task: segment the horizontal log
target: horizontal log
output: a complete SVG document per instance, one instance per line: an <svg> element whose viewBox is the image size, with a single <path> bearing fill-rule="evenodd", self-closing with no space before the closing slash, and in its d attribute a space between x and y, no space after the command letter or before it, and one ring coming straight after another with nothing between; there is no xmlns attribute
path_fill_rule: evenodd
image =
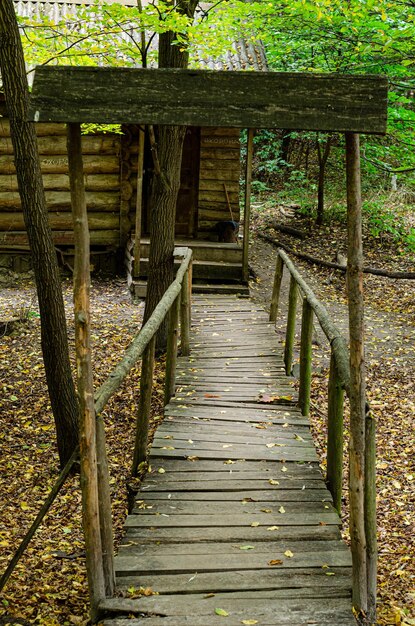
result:
<svg viewBox="0 0 415 626"><path fill-rule="evenodd" d="M119 213L88 213L88 222L90 230L114 230L119 228ZM25 227L22 213L0 213L0 231L23 231ZM60 213L49 212L49 220L52 230L70 230L72 227L72 212Z"/></svg>
<svg viewBox="0 0 415 626"><path fill-rule="evenodd" d="M201 157L200 162L200 169L203 170L225 171L227 172L229 170L238 172L238 176L239 178L241 168L239 158L235 159L222 160L220 159L209 159Z"/></svg>
<svg viewBox="0 0 415 626"><path fill-rule="evenodd" d="M223 170L213 169L206 169L201 166L200 171L200 179L222 181L232 181L237 182L240 178L240 173L238 169Z"/></svg>
<svg viewBox="0 0 415 626"><path fill-rule="evenodd" d="M111 247L118 247L119 243L119 228L112 230L90 230L90 240L91 246L98 245L105 245ZM5 232L0 232L0 245L6 245L10 246L19 245L28 245L28 240L27 233L24 231L9 231ZM53 231L52 233L54 244L57 246L74 246L74 237L73 230L68 230L66 231Z"/></svg>
<svg viewBox="0 0 415 626"><path fill-rule="evenodd" d="M228 207L224 207L220 209L210 209L200 208L198 213L199 221L211 221L216 223L220 221L225 221L230 219L230 215ZM239 218L239 212L235 212L233 215L234 219Z"/></svg>
<svg viewBox="0 0 415 626"><path fill-rule="evenodd" d="M208 190L200 189L199 194L199 205L220 204L218 205L226 204L226 199L224 195L223 187L221 191ZM229 198L233 209L239 207L239 197L237 193L232 190L229 194Z"/></svg>
<svg viewBox="0 0 415 626"><path fill-rule="evenodd" d="M83 155L84 174L108 174L120 172L120 163L118 155ZM55 174L68 172L68 159L64 156L48 156L40 157L40 162L42 174ZM0 157L0 174L15 174L14 158L12 155L4 155Z"/></svg>
<svg viewBox="0 0 415 626"><path fill-rule="evenodd" d="M240 147L240 143L239 138L229 137L206 137L201 139L201 148L211 148L220 149L227 152L230 148L235 149Z"/></svg>
<svg viewBox="0 0 415 626"><path fill-rule="evenodd" d="M224 160L240 160L240 150L233 147L235 146L226 146L226 148L221 148L206 146L208 147L201 147L200 156L201 160L207 159Z"/></svg>
<svg viewBox="0 0 415 626"><path fill-rule="evenodd" d="M120 140L118 135L98 135L94 136L82 136L82 150L83 154L118 154L120 149ZM67 145L65 136L38 137L38 149L40 155L67 155ZM13 148L10 140L4 139L0 141L0 154L13 154Z"/></svg>
<svg viewBox="0 0 415 626"><path fill-rule="evenodd" d="M280 128L345 132L386 133L388 80L383 76L274 72L241 72L165 69L138 69L132 68L43 66L36 69L31 99L29 118L36 121L71 122L165 124L169 125L256 128Z"/></svg>
<svg viewBox="0 0 415 626"><path fill-rule="evenodd" d="M199 190L206 191L221 191L225 200L226 200L225 192L224 191L223 182L211 179L200 179L199 184ZM237 181L227 181L226 184L228 194L233 193L239 195L239 180Z"/></svg>
<svg viewBox="0 0 415 626"><path fill-rule="evenodd" d="M86 200L88 209L97 209L109 211L119 211L120 197L118 192L86 192ZM71 198L69 192L61 191L46 191L45 193L47 206L49 210L70 210L71 206ZM0 212L13 210L18 211L21 206L19 193L15 192L0 192Z"/></svg>
<svg viewBox="0 0 415 626"><path fill-rule="evenodd" d="M120 188L120 182L118 174L85 174L84 179L86 191L103 191L107 190L116 191ZM68 174L43 174L43 185L45 190L60 190L69 192L70 188ZM4 175L0 174L0 192L16 192L18 189L17 177L14 175Z"/></svg>
<svg viewBox="0 0 415 626"><path fill-rule="evenodd" d="M66 125L62 123L40 123L36 125L36 133L38 137L45 136L53 136L60 135L66 137ZM2 118L0 121L0 138L6 138L10 137L10 124L8 118Z"/></svg>

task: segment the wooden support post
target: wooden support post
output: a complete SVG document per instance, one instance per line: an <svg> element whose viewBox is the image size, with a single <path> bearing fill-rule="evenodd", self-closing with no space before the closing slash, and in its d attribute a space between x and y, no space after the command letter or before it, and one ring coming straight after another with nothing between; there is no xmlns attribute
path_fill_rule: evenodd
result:
<svg viewBox="0 0 415 626"><path fill-rule="evenodd" d="M297 292L298 294L297 285L295 280L292 276L290 282L289 295L288 310L286 336L284 354L284 360L286 372L287 375L291 375L292 369L293 352L295 335L296 312L297 302Z"/></svg>
<svg viewBox="0 0 415 626"><path fill-rule="evenodd" d="M306 298L303 299L302 316L301 341L300 352L300 374L299 397L299 406L303 416L309 416L310 400L311 378L312 353L313 319L313 310Z"/></svg>
<svg viewBox="0 0 415 626"><path fill-rule="evenodd" d="M276 267L274 277L273 289L271 303L269 319L270 322L276 322L277 315L278 311L280 294L281 285L284 267L283 260L279 254L276 263Z"/></svg>
<svg viewBox="0 0 415 626"><path fill-rule="evenodd" d="M367 611L369 623L376 623L376 617L377 572L377 560L378 556L377 549L376 499L376 419L368 412L366 418L365 445L365 522L367 553L367 574L368 596L368 611Z"/></svg>
<svg viewBox="0 0 415 626"><path fill-rule="evenodd" d="M365 388L363 308L363 258L361 204L360 161L359 136L354 133L346 133L346 162L348 241L347 286L349 309L350 363L350 435L349 458L350 472L349 479L350 531L353 566L353 605L358 614L366 614L368 606L366 542L365 527Z"/></svg>
<svg viewBox="0 0 415 626"><path fill-rule="evenodd" d="M89 589L91 619L93 623L97 619L99 602L105 598L105 588L99 514L97 459L96 452L96 424L94 403L93 380L90 341L90 311L89 307L90 271L89 233L85 197L80 124L70 123L67 130L69 174L74 228L75 249L74 284L75 340L80 412L80 451L83 522L86 550L86 560Z"/></svg>
<svg viewBox="0 0 415 626"><path fill-rule="evenodd" d="M184 276L182 285L181 294L180 319L181 343L181 354L187 357L190 353L190 307L189 270L187 270Z"/></svg>
<svg viewBox="0 0 415 626"><path fill-rule="evenodd" d="M140 395L138 411L136 422L136 430L132 469L132 476L136 475L140 464L146 460L147 456L148 433L153 383L154 366L155 346L155 336L153 336L144 351L142 361L140 384Z"/></svg>
<svg viewBox="0 0 415 626"><path fill-rule="evenodd" d="M106 442L104 421L101 415L98 414L96 422L96 435L97 457L99 508L100 527L103 561L103 567L106 597L113 597L115 588L114 547L114 542L112 518L111 498L109 480L109 475L108 460L106 450Z"/></svg>
<svg viewBox="0 0 415 626"><path fill-rule="evenodd" d="M166 362L166 370L165 387L164 402L166 406L174 394L175 390L175 377L177 357L178 329L180 298L180 294L179 294L172 305L169 315Z"/></svg>
<svg viewBox="0 0 415 626"><path fill-rule="evenodd" d="M142 228L142 209L143 187L143 176L144 156L145 134L144 128L139 127L138 144L138 158L137 181L136 213L135 226L134 254L133 277L138 279L140 274L140 257L141 255L140 244Z"/></svg>
<svg viewBox="0 0 415 626"><path fill-rule="evenodd" d="M252 171L253 155L254 145L253 141L254 137L254 129L249 128L247 132L247 151L246 160L245 183L244 219L243 240L243 280L247 283L249 276L249 233L250 223L251 201L251 193Z"/></svg>
<svg viewBox="0 0 415 626"><path fill-rule="evenodd" d="M343 464L343 414L344 392L339 379L334 352L332 350L331 355L328 394L328 422L327 445L327 476L326 478L327 486L332 495L335 508L341 514Z"/></svg>

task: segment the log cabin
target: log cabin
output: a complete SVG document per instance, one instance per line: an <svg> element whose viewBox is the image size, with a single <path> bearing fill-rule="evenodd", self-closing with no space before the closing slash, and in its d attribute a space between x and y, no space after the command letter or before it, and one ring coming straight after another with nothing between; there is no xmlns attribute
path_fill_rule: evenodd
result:
<svg viewBox="0 0 415 626"><path fill-rule="evenodd" d="M240 202L241 182L241 151L240 130L236 128L200 127L188 126L182 156L181 183L176 210L176 231L177 245L191 245L195 258L194 279L216 283L231 282L228 288L244 291L247 278L247 258L235 229L241 220ZM121 133L96 133L83 136L83 152L91 244L91 264L104 272L119 272L126 263L130 282L134 278L145 279L149 246L149 227L148 196L153 164L147 132L143 148L139 148L140 126L121 126ZM53 235L60 259L72 260L73 244L65 124L40 123L36 125L45 192ZM0 120L0 265L18 271L30 268L30 258L14 168L13 153L4 101L0 101ZM200 68L223 70L267 70L265 54L261 45L238 41L222 60L193 58L193 64ZM39 10L48 11L55 21L76 11L76 5L89 4L90 0L52 0L48 3L20 0L15 2L17 14L31 18ZM134 248L141 258L136 277L132 260ZM138 180L137 173L140 156L142 161L142 181ZM136 6L136 0L114 0L126 5ZM137 287L137 295L143 295L145 288ZM132 245L138 237L140 244ZM137 201L137 186L140 190Z"/></svg>

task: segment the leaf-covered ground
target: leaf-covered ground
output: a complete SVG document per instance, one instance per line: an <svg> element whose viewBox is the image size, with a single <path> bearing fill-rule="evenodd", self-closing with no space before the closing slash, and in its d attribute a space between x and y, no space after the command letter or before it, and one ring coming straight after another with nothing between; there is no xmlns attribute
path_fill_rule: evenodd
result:
<svg viewBox="0 0 415 626"><path fill-rule="evenodd" d="M368 395L378 421L378 486L380 571L379 580L379 625L415 624L415 553L414 381L415 360L413 342L415 316L414 283L366 276ZM0 504L2 524L0 530L0 570L3 571L58 474L53 422L46 390L40 347L40 326L33 283L26 280L0 290L0 320L21 316L26 320L10 334L0 337L0 411L2 427L0 431ZM88 612L83 540L81 526L79 478L74 476L68 481L0 597L0 625L33 623L48 626L87 624ZM132 304L123 281L94 282L92 295L95 380L97 386L104 380L140 326L142 307ZM116 535L120 535L127 508L125 485L129 474L135 416L138 403L139 369L135 369L105 410ZM337 324L346 331L347 323L344 276L297 261L301 271L328 306ZM325 424L328 351L323 338L319 335L319 345L314 346L315 375L313 381L313 428L323 466L325 461ZM339 245L343 253L346 236L342 228L333 225L312 231L306 240L299 243L290 237L268 231L280 240L316 256L332 260ZM254 239L251 252L252 264L259 277L251 285L251 295L265 306L270 297L276 249L258 239ZM368 240L366 252L371 264L397 269L409 269L411 262L393 255L393 247L380 249ZM162 395L162 368L158 367L155 393L154 424L161 415ZM73 345L71 283L66 280L64 285L70 340ZM264 230L266 214L257 212L254 228ZM278 319L278 332L282 338L282 320ZM347 491L347 469L345 465L345 495ZM347 504L345 498L344 517L347 522Z"/></svg>
<svg viewBox="0 0 415 626"><path fill-rule="evenodd" d="M368 397L377 422L377 479L378 501L379 579L379 625L415 624L415 443L414 439L415 419L415 353L414 342L415 320L415 281L390 279L365 274L366 357ZM318 228L313 225L309 231L302 218L287 220L275 205L267 210L262 208L254 215L254 226L257 234L264 233L300 252L329 261L335 261L337 251L345 255L347 238L344 226L334 223ZM347 335L347 308L345 278L342 273L312 265L291 256L294 262L320 299L324 302L336 324ZM313 346L314 371L312 393L312 426L323 468L325 467L328 364L329 353L327 343L321 332L317 332L318 344ZM251 263L258 276L251 286L252 296L265 305L270 296L276 256L275 248L258 237L254 239L251 249ZM397 255L395 245L385 240L381 243L366 234L364 242L366 265L396 271L415 271L415 259L409 255ZM306 240L300 240L266 227L273 218L309 232ZM284 303L277 324L279 334L283 340L284 306L288 290L288 280L285 276L282 299ZM345 458L344 475L344 509L345 535L347 539L347 463ZM346 415L346 443L348 438Z"/></svg>

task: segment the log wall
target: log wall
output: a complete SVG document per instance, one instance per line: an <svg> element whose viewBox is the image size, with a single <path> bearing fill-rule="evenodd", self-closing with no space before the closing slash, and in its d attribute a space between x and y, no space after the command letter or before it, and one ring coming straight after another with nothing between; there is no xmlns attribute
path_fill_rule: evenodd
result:
<svg viewBox="0 0 415 626"><path fill-rule="evenodd" d="M240 159L240 129L214 128L201 128L200 170L198 214L198 236L204 238L215 232L215 225L220 221L232 219L227 203L225 184L231 205L233 219L239 223L240 218L239 201Z"/></svg>
<svg viewBox="0 0 415 626"><path fill-rule="evenodd" d="M124 248L128 238L134 229L136 208L137 127L125 126L123 135L108 134L83 136L82 142L88 216L92 248ZM239 222L240 134L239 129L201 128L200 175L198 185L197 238L215 240L217 236L215 225L219 222L231 219L225 191L226 186L234 220ZM36 123L42 174L55 245L67 248L74 245L70 197L65 125L58 123ZM4 250L19 246L26 249L27 239L19 196L8 119L3 117L0 121L0 248Z"/></svg>
<svg viewBox="0 0 415 626"><path fill-rule="evenodd" d="M120 240L120 136L111 134L87 135L82 138L87 204L92 245L119 247ZM55 245L72 246L74 242L71 209L66 141L66 128L64 124L40 123L36 125L42 173L46 197ZM8 120L1 117L0 122L0 242L1 246L26 245L27 241L14 166L14 160Z"/></svg>

